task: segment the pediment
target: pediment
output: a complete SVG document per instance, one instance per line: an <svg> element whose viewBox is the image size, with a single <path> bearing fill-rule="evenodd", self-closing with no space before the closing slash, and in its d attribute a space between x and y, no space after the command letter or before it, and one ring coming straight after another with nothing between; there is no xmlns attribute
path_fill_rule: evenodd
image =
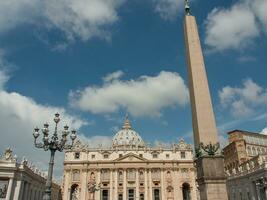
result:
<svg viewBox="0 0 267 200"><path fill-rule="evenodd" d="M119 162L144 162L148 161L148 160L133 153L128 153L130 154L127 154L119 158L114 160L114 161Z"/></svg>

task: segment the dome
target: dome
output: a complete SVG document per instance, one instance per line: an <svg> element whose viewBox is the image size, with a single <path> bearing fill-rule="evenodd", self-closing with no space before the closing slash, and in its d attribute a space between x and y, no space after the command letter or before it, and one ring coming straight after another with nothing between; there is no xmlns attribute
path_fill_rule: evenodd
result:
<svg viewBox="0 0 267 200"><path fill-rule="evenodd" d="M113 138L112 142L112 146L115 147L145 147L144 142L138 133L132 129L128 116L127 115L123 126L121 130L117 132Z"/></svg>

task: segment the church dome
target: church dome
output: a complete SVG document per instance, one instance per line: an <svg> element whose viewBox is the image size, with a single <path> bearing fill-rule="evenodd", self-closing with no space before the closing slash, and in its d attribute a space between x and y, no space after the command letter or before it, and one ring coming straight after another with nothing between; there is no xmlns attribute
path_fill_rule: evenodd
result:
<svg viewBox="0 0 267 200"><path fill-rule="evenodd" d="M142 139L138 133L132 129L128 116L127 115L123 126L121 130L117 132L113 138L112 143L112 147L144 147L145 145L144 141Z"/></svg>

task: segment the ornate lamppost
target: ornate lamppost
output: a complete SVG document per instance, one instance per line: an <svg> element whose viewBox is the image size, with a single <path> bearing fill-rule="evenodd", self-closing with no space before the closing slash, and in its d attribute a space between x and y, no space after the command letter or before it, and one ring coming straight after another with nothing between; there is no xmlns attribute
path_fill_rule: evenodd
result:
<svg viewBox="0 0 267 200"><path fill-rule="evenodd" d="M72 130L70 135L71 143L72 144L67 144L67 137L71 131L67 130L69 129L68 125L64 126L64 131L63 129L61 139L59 139L58 134L58 124L60 121L60 116L57 112L54 119L55 125L55 129L53 134L49 139L49 124L45 123L43 128L42 129L43 136L42 140L43 141L39 143L38 144L37 139L40 135L38 126L34 130L33 136L34 138L34 143L35 147L44 149L44 151L46 151L50 150L51 155L50 156L48 175L46 182L46 186L45 193L43 197L43 200L51 200L51 195L52 179L54 162L55 152L58 151L62 152L65 149L71 149L77 136L75 130Z"/></svg>

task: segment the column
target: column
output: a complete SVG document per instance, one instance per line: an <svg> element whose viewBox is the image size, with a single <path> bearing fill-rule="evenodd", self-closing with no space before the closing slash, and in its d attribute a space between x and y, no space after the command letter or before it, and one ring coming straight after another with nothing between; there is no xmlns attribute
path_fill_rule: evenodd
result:
<svg viewBox="0 0 267 200"><path fill-rule="evenodd" d="M81 187L82 185L81 190L81 199L86 199L87 187L87 170L81 170L80 175L80 177Z"/></svg>
<svg viewBox="0 0 267 200"><path fill-rule="evenodd" d="M9 200L13 200L12 195L13 189L13 185L14 179L12 176L9 180L8 185L8 187L6 199Z"/></svg>
<svg viewBox="0 0 267 200"><path fill-rule="evenodd" d="M165 198L166 189L164 188L166 188L165 183L164 173L164 169L161 169L161 194L162 198L160 199L164 200Z"/></svg>
<svg viewBox="0 0 267 200"><path fill-rule="evenodd" d="M192 189L191 190L191 198L193 199L197 199L197 189L195 179L195 173L196 175L195 170L194 168L190 168L189 170L190 176L190 180L191 184L190 185Z"/></svg>
<svg viewBox="0 0 267 200"><path fill-rule="evenodd" d="M21 180L20 186L18 194L18 200L23 200L23 196L25 184L25 181L23 180Z"/></svg>
<svg viewBox="0 0 267 200"><path fill-rule="evenodd" d="M182 191L181 186L181 180L183 180L183 177L181 177L181 171L178 170L180 169L173 169L172 173L174 174L173 179L172 177L172 182L174 190L174 200L178 200L183 199Z"/></svg>
<svg viewBox="0 0 267 200"><path fill-rule="evenodd" d="M101 183L101 174L100 170L101 169L97 170L97 179L96 183L99 184ZM100 190L96 191L95 194L95 200L100 200L101 193L100 195L101 190L101 186L100 185Z"/></svg>
<svg viewBox="0 0 267 200"><path fill-rule="evenodd" d="M140 196L139 191L139 173L137 168L136 171L136 188L135 192L136 198L134 199L139 200L139 194Z"/></svg>
<svg viewBox="0 0 267 200"><path fill-rule="evenodd" d="M148 177L149 181L148 180L149 184L149 196L151 200L153 197L152 191L153 193L152 186L152 178L151 169L149 169L149 179Z"/></svg>
<svg viewBox="0 0 267 200"><path fill-rule="evenodd" d="M65 174L64 184L63 182L64 186L63 197L63 200L68 200L69 196L68 198L69 194L69 188L71 176L70 175L70 171L66 171Z"/></svg>
<svg viewBox="0 0 267 200"><path fill-rule="evenodd" d="M114 190L114 194L113 199L116 200L118 199L118 170L116 169L114 173L114 186L115 186Z"/></svg>
<svg viewBox="0 0 267 200"><path fill-rule="evenodd" d="M127 199L127 178L126 169L124 169L123 172L123 199Z"/></svg>
<svg viewBox="0 0 267 200"><path fill-rule="evenodd" d="M113 193L113 171L111 168L110 173L110 192L109 193L110 199L112 199Z"/></svg>
<svg viewBox="0 0 267 200"><path fill-rule="evenodd" d="M150 199L148 197L148 178L147 169L145 169L144 172L145 183L144 184L145 188L145 192L144 197L145 195L145 200L146 200Z"/></svg>

